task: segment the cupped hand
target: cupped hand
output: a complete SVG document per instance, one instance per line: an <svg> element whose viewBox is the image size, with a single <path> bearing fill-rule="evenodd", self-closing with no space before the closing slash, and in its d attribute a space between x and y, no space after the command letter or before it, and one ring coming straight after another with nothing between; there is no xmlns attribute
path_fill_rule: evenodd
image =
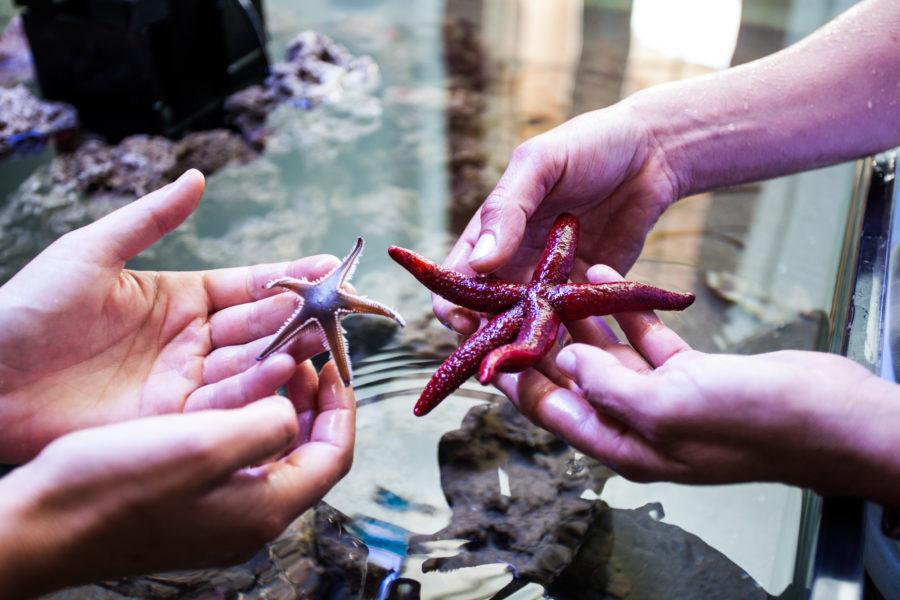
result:
<svg viewBox="0 0 900 600"><path fill-rule="evenodd" d="M523 143L515 150L501 179L470 222L444 262L444 266L466 274L491 273L501 278L521 282L528 281L545 244L547 233L555 219L565 211L580 218L582 235L571 276L574 281L584 281L584 271L592 264L604 263L624 272L634 264L649 231L660 215L679 196L677 182L665 157L635 112L623 103L609 108L583 114ZM461 333L472 333L478 325L477 316L438 297L434 297L434 310L439 319Z"/></svg>
<svg viewBox="0 0 900 600"><path fill-rule="evenodd" d="M687 483L719 483L749 481L780 481L813 488L822 493L855 493L874 498L883 493L874 483L885 479L877 474L877 457L894 456L879 423L900 421L897 386L887 383L844 356L805 351L784 351L748 356L707 354L694 350L650 312L621 313L615 316L630 345L620 342L609 327L595 319L569 327L579 342L560 350L555 362L573 384L558 386L533 369L518 375L503 375L495 382L531 421L551 431L581 451L600 460L625 477L637 481L666 480ZM622 279L607 267L593 267L588 274L593 284ZM884 470L888 474L900 464Z"/></svg>
<svg viewBox="0 0 900 600"><path fill-rule="evenodd" d="M125 269L125 262L178 226L195 209L204 188L203 175L191 169L177 181L57 240L0 289L0 420L5 426L0 442L0 462L24 462L54 438L75 429L144 416L201 409L237 407L272 393L292 376L296 363L323 350L318 338L294 344L293 356L282 353L259 363L255 359L267 340L295 306L295 299L264 288L265 282L281 276L318 278L337 264L336 257L312 257L288 263L195 272L144 272Z"/></svg>
<svg viewBox="0 0 900 600"><path fill-rule="evenodd" d="M0 531L0 589L5 597L23 597L70 585L133 574L235 564L250 558L264 543L277 537L293 519L318 501L349 470L353 457L355 404L351 388L345 388L332 362L325 365L318 380L308 361L301 364L286 386L294 404L276 395L234 410L214 410L152 417L77 431L53 441L33 460L0 480L0 510L6 524Z"/></svg>

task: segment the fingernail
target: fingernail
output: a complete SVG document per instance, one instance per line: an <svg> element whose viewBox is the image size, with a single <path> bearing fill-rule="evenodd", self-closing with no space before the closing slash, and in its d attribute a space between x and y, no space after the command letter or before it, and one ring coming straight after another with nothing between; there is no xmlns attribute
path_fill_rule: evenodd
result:
<svg viewBox="0 0 900 600"><path fill-rule="evenodd" d="M597 264L592 266L587 270L586 275L589 282L594 283L608 283L612 282L623 281L624 279L621 275L610 266L603 264Z"/></svg>
<svg viewBox="0 0 900 600"><path fill-rule="evenodd" d="M203 177L202 173L198 169L190 168L181 174L177 179L166 186L167 187L175 187L179 185L189 178L198 176Z"/></svg>
<svg viewBox="0 0 900 600"><path fill-rule="evenodd" d="M570 376L574 371L576 367L576 358L574 352L566 348L562 349L556 357L556 365L563 371L565 375Z"/></svg>
<svg viewBox="0 0 900 600"><path fill-rule="evenodd" d="M496 241L493 234L489 233L484 233L479 238L470 255L470 261L477 261L484 258L493 252L496 247Z"/></svg>
<svg viewBox="0 0 900 600"><path fill-rule="evenodd" d="M170 184L172 185L176 185L183 181L184 180L191 174L192 170L193 169L190 169L185 171Z"/></svg>
<svg viewBox="0 0 900 600"><path fill-rule="evenodd" d="M184 179L187 172L186 172L181 175L175 180L161 187L159 191L170 193L174 188L178 186L180 182Z"/></svg>
<svg viewBox="0 0 900 600"><path fill-rule="evenodd" d="M477 319L470 315L469 313L458 310L451 310L448 316L448 322L451 329L461 334L470 334L476 331L478 328L479 323Z"/></svg>
<svg viewBox="0 0 900 600"><path fill-rule="evenodd" d="M196 176L198 175L202 177L203 175L199 169L195 168L190 168L185 171L179 176L178 180L181 180L189 176Z"/></svg>

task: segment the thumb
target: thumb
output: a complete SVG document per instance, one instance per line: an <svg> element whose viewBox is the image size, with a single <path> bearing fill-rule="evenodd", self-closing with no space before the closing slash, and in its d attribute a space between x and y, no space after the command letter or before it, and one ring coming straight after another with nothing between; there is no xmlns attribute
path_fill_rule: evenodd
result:
<svg viewBox="0 0 900 600"><path fill-rule="evenodd" d="M541 141L548 136L543 134L517 148L499 182L480 208L480 232L470 234L475 241L469 258L469 264L473 270L482 273L492 272L504 264L514 255L522 240L528 219L551 192L562 173L561 161L555 158L555 153L546 151L547 144Z"/></svg>
<svg viewBox="0 0 900 600"><path fill-rule="evenodd" d="M80 236L89 237L91 241L81 247L93 249L98 263L119 267L181 224L196 208L205 187L204 175L196 169L190 169L173 182L115 211L80 230Z"/></svg>

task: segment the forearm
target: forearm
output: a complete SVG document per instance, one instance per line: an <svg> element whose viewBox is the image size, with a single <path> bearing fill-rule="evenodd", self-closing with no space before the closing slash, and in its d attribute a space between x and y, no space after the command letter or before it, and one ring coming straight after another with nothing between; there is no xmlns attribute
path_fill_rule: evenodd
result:
<svg viewBox="0 0 900 600"><path fill-rule="evenodd" d="M646 89L623 101L648 128L652 140L665 157L680 197L719 187L778 176L862 157L900 144L900 62L896 58L900 49L900 4L892 0L866 0L792 47L762 59L711 75Z"/></svg>

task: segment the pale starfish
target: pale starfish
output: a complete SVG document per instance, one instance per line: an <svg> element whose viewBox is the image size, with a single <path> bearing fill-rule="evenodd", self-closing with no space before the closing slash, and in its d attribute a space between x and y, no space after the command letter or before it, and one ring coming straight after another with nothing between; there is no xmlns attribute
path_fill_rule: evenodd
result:
<svg viewBox="0 0 900 600"><path fill-rule="evenodd" d="M375 314L391 318L404 327L404 320L398 313L384 305L341 289L352 276L364 247L364 239L359 237L353 250L345 257L340 265L323 277L315 281L286 277L270 281L265 287L282 287L295 293L300 297L298 307L279 329L274 339L256 360L261 360L283 347L309 329L318 328L322 336L323 343L330 352L346 387L353 382L347 343L340 321L343 316L353 313Z"/></svg>

